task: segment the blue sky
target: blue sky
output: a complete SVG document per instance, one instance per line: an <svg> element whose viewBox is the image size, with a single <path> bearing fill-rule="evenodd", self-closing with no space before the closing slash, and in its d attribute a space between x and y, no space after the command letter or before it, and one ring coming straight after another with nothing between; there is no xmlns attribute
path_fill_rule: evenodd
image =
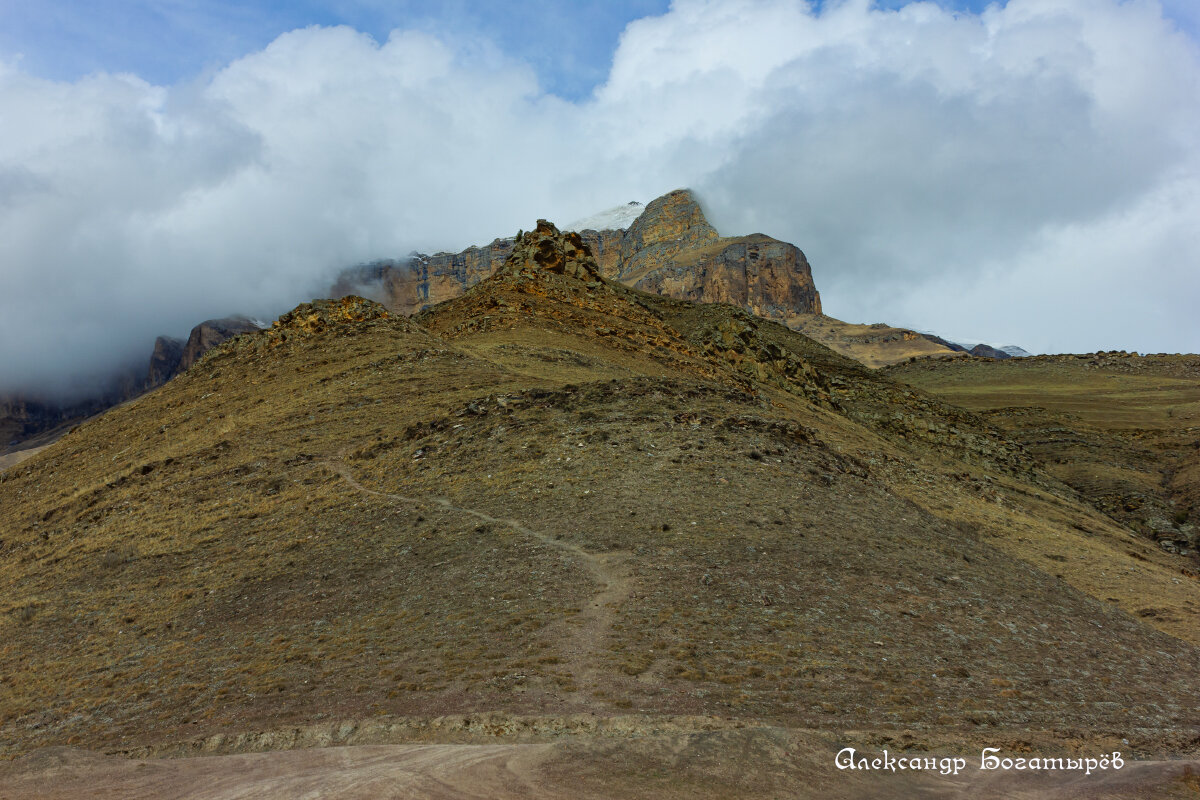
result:
<svg viewBox="0 0 1200 800"><path fill-rule="evenodd" d="M667 12L669 0L524 0L516 3L481 0L300 0L292 2L208 0L0 0L0 54L23 54L23 68L47 78L70 80L92 72L132 72L154 84L174 84L261 48L283 32L311 25L348 25L383 41L392 29L405 28L458 31L487 37L507 52L533 64L545 89L570 99L584 96L605 78L619 34L631 20ZM1200 21L1199 0L1165 0L1164 7L1182 28L1195 35ZM971 13L1003 0L937 0L942 7ZM875 0L879 8L910 6L911 0ZM815 0L817 9L828 3Z"/></svg>
<svg viewBox="0 0 1200 800"><path fill-rule="evenodd" d="M827 314L853 322L888 322L966 339L1048 352L1200 350L1200 225L1200 48L1196 41L1199 0L944 0L940 4L827 0L816 11L802 0L666 0L483 2L463 0L334 0L303 2L0 0L0 386L45 385L63 374L108 368L117 357L142 361L156 334L184 335L198 320L238 313L267 318L327 290L331 273L351 263L481 244L547 217L563 224L630 200L646 201L683 185L697 190L715 227L728 236L758 231L800 245L811 262Z"/></svg>
<svg viewBox="0 0 1200 800"><path fill-rule="evenodd" d="M0 0L0 53L23 53L22 68L45 77L69 81L94 71L131 72L153 83L172 84L262 48L285 31L312 25L347 25L383 41L394 28L448 31L490 39L504 51L533 65L545 89L571 99L584 95L605 78L620 33L630 20L667 11L667 0L592 0L566 3L541 0L508 3L465 0L352 0L281 2L229 2L225 0L118 0L99 4L93 0Z"/></svg>
<svg viewBox="0 0 1200 800"><path fill-rule="evenodd" d="M100 4L91 0L0 0L0 57L20 56L22 69L42 77L69 81L94 72L131 72L154 84L167 85L195 77L265 46L283 32L312 25L347 25L383 41L395 28L431 30L485 38L535 68L543 89L569 99L583 98L606 77L620 33L630 21L667 12L670 0L524 0L518 3L483 0L318 0L230 2L226 0L114 0ZM1200 32L1200 0L1162 0L1165 14L1195 38ZM976 14L990 5L1004 6L1007 0L935 0L942 8ZM874 0L876 8L899 9L914 0ZM830 4L827 0L812 0L816 10Z"/></svg>
<svg viewBox="0 0 1200 800"><path fill-rule="evenodd" d="M447 31L489 39L505 52L534 66L543 89L568 99L582 98L606 78L620 33L631 20L667 12L670 0L524 0L520 3L473 0L318 0L230 2L226 0L114 0L100 4L91 0L0 0L0 57L21 56L22 69L42 77L69 81L94 72L131 72L154 84L168 85L196 77L267 45L283 32L312 25L347 25L383 41L395 28ZM1194 37L1200 30L1200 0L1162 0L1166 14ZM1008 0L936 0L942 8L975 14L992 4L1003 6ZM874 0L879 9L898 9L914 0ZM818 10L829 4L827 0L812 0Z"/></svg>
<svg viewBox="0 0 1200 800"><path fill-rule="evenodd" d="M230 2L226 0L116 0L100 3L89 0L0 0L0 55L22 54L22 69L47 78L69 81L93 72L130 72L162 86L189 79L267 45L281 33L311 25L347 25L383 41L394 28L446 31L487 38L508 53L533 65L544 89L572 100L586 95L606 77L620 33L631 20L667 12L669 0L524 0L518 3L483 0L300 0L293 2ZM977 13L990 4L985 0L938 0L944 8ZM876 0L879 8L893 9L908 5L911 0ZM1186 9L1194 0L1176 0L1177 7ZM818 10L827 3L816 0Z"/></svg>

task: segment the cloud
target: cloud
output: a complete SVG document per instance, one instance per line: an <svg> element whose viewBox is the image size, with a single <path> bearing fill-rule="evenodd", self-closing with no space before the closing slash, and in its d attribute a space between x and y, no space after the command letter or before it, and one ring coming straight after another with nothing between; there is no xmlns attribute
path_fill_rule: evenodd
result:
<svg viewBox="0 0 1200 800"><path fill-rule="evenodd" d="M688 184L699 189L719 230L730 235L758 230L796 243L807 252L829 313L856 321L882 320L1048 350L1200 350L1200 332L1186 301L1198 294L1200 55L1196 44L1148 0L1014 0L973 16L918 2L891 12L861 0L812 6L793 0L677 0L666 14L631 22L620 39L607 80L588 98L569 102L544 92L532 67L478 36L397 29L383 43L347 27L299 29L190 83L160 88L131 75L101 74L70 82L45 81L0 61L0 303L0 390L52 388L146 357L156 333L182 334L198 320L237 312L268 317L321 291L332 269L364 260L483 243L546 216L566 220Z"/></svg>

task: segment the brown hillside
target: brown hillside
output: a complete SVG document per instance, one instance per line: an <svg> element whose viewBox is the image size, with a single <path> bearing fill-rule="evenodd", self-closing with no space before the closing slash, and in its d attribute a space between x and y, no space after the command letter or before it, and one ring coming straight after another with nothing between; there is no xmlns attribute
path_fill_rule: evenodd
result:
<svg viewBox="0 0 1200 800"><path fill-rule="evenodd" d="M604 279L583 240L543 224L517 242L505 267L461 296L407 319L359 297L305 304L268 330L231 339L164 387L86 423L34 458L0 473L0 716L5 754L56 744L154 753L204 736L215 751L305 740L267 733L370 720L383 737L561 737L612 721L613 737L747 725L845 732L856 741L886 741L906 730L950 750L983 740L1164 755L1195 751L1200 650L1200 581L1181 573L1178 560L1101 513L992 421L872 371L789 329L726 305L703 306L640 292Z"/></svg>
<svg viewBox="0 0 1200 800"><path fill-rule="evenodd" d="M920 362L894 367L888 374L983 414L1045 464L1045 470L1071 486L1100 510L1154 541L1165 551L1185 555L1184 568L1200 574L1200 438L1200 357L1193 355L1138 355L1121 352L1044 356L1000 362L972 359L949 363Z"/></svg>

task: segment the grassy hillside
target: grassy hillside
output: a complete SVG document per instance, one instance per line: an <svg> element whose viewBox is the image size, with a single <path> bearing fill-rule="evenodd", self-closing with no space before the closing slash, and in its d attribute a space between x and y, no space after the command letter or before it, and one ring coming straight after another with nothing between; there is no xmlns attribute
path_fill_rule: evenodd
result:
<svg viewBox="0 0 1200 800"><path fill-rule="evenodd" d="M980 735L1098 743L1128 739L1140 753L1193 751L1200 656L1200 584L1171 556L1101 513L991 420L879 375L793 331L726 306L697 306L634 291L591 275L573 242L539 228L504 271L410 321L357 298L303 305L268 331L238 337L159 390L81 426L41 454L0 474L0 729L5 754L51 743L121 749L342 720L414 720L493 713L562 731L581 714L655 722L708 717L794 728L927 731L962 742Z"/></svg>
<svg viewBox="0 0 1200 800"><path fill-rule="evenodd" d="M1200 574L1197 519L1200 509L1200 357L1193 355L1134 355L1121 352L1027 358L1008 361L966 360L949 363L917 362L890 368L888 375L928 391L962 407L977 411L1023 446L1044 464L1046 471L1076 489L1083 498L1126 526L1157 542L1164 550L1190 557L1181 560L1181 568Z"/></svg>

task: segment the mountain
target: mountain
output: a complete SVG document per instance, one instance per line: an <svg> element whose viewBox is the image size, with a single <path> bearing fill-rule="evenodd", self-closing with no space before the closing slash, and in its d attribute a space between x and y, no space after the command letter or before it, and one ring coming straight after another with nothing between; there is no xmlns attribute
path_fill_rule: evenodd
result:
<svg viewBox="0 0 1200 800"><path fill-rule="evenodd" d="M143 391L143 376L137 369L121 369L91 391L59 399L33 394L18 393L0 394L0 457L49 444L71 427L87 418L138 395Z"/></svg>
<svg viewBox="0 0 1200 800"><path fill-rule="evenodd" d="M820 314L820 301L807 260L797 247L760 234L722 239L707 221L693 192L678 189L643 206L633 203L579 222L606 227L580 229L580 234L594 255L603 277L648 291L697 302L728 302L764 316L781 319L794 314ZM383 262L344 272L331 293L336 296L355 291L371 294L396 313L408 314L458 295L499 269L509 256L515 239L497 239L485 247L472 247L460 253L415 254L402 262Z"/></svg>
<svg viewBox="0 0 1200 800"><path fill-rule="evenodd" d="M970 347L959 343L950 341L933 334L925 333L921 336L935 343L956 352L959 352L978 357L996 359L1000 360L1017 357L1026 357L1031 354L1018 346L1010 345L998 348L982 343L976 344Z"/></svg>
<svg viewBox="0 0 1200 800"><path fill-rule="evenodd" d="M938 776L845 775L832 764L838 748L970 754L998 745L1010 753L1081 756L1121 750L1129 759L1195 755L1200 649L1200 582L1182 570L1189 564L1099 510L996 421L846 357L778 323L729 304L699 304L641 291L609 278L585 238L541 222L513 242L504 265L460 295L407 318L360 296L302 304L270 328L228 339L166 385L84 423L23 464L0 473L0 636L0 751L9 756L55 745L134 756L230 753L335 744L462 744L460 768L498 757L513 768L476 787L474 796L497 796L559 774L562 796L602 796L604 781L642 781L633 796L873 796L901 784L911 797L945 789ZM965 795L994 796L1015 774ZM44 778L52 758L17 765ZM1176 776L1151 763L1125 774ZM553 768L522 759L554 753Z"/></svg>
<svg viewBox="0 0 1200 800"><path fill-rule="evenodd" d="M972 347L968 352L972 355L979 357L998 359L1007 359L1013 356L1005 350L996 348L986 344L980 343Z"/></svg>
<svg viewBox="0 0 1200 800"><path fill-rule="evenodd" d="M909 329L894 327L884 323L862 324L847 323L823 314L796 314L788 316L784 322L791 328L869 367L876 368L898 363L914 358L955 358L957 351L932 339L927 335Z"/></svg>
<svg viewBox="0 0 1200 800"><path fill-rule="evenodd" d="M780 321L870 366L882 366L914 357L950 355L950 351L911 331L878 324L871 326L852 325L824 316L808 262L798 247L761 234L722 238L708 222L696 197L689 190L676 190L644 206L634 201L579 221L582 240L589 246L604 277L647 291L697 302L726 302L758 315ZM380 261L343 270L330 288L330 296L364 295L383 303L390 311L407 315L459 295L500 268L511 253L515 239L497 239L485 247L471 247L459 253L413 254L405 259ZM205 351L231 337L263 326L241 316L200 322L185 341L163 336L154 341L146 376L124 377L121 392L107 392L70 407L43 398L40 411L32 414L0 407L0 433L5 450L27 449L64 431L69 425L162 384L193 364ZM30 399L7 395L4 404L13 408Z"/></svg>
<svg viewBox="0 0 1200 800"><path fill-rule="evenodd" d="M807 259L798 247L761 234L722 238L707 220L695 194L685 189L671 192L643 206L633 201L573 223L595 257L602 276L648 292L702 303L723 302L739 306L752 313L781 322L869 366L878 367L915 357L950 356L955 348L913 331L881 324L859 325L824 316ZM510 255L514 239L500 238L485 247L471 247L459 253L413 254L407 260L379 262L344 271L331 290L332 297L361 293L379 301L391 310L406 315L456 296L497 270Z"/></svg>
<svg viewBox="0 0 1200 800"><path fill-rule="evenodd" d="M0 454L6 454L20 447L24 449L37 447L52 441L73 425L122 401L125 396L122 385L95 396L76 401L58 402L42 398L22 395L7 395L0 397Z"/></svg>
<svg viewBox="0 0 1200 800"><path fill-rule="evenodd" d="M189 341L167 336L160 336L156 339L151 356L146 381L147 387L155 387L161 385L179 372L184 350L188 346Z"/></svg>

